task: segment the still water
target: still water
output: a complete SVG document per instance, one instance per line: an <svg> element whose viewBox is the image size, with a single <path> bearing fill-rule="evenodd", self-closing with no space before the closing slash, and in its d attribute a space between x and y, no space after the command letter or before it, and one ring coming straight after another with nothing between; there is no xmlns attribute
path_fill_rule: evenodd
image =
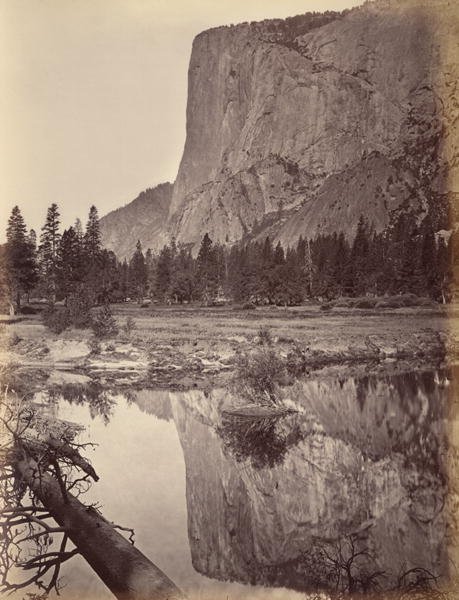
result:
<svg viewBox="0 0 459 600"><path fill-rule="evenodd" d="M84 425L80 440L98 444L86 452L100 478L84 496L85 503L95 502L108 520L135 529L136 546L194 599L303 598L305 592L321 589L344 591L386 590L410 583L421 575L448 578L451 568L447 550L452 536L448 515L451 461L455 458L450 436L457 425L451 372L422 372L393 376L305 381L285 391L285 401L298 412L281 418L252 421L222 420L221 410L238 402L225 390L177 392L143 390L126 396L109 394L84 401L68 394L52 399L45 392L40 398L58 418ZM65 564L62 570L66 585L60 597L113 597L80 556Z"/></svg>

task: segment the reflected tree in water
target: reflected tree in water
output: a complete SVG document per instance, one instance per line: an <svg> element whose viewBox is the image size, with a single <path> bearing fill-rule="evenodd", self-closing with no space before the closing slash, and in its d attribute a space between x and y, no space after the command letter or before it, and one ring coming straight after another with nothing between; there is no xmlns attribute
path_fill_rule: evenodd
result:
<svg viewBox="0 0 459 600"><path fill-rule="evenodd" d="M222 419L221 425L216 429L223 442L225 449L239 462L250 460L255 469L271 468L282 463L289 448L300 442L304 435L300 427L294 422L287 432L279 427L280 420L284 421L289 418L275 417L258 419L232 416L227 416Z"/></svg>
<svg viewBox="0 0 459 600"><path fill-rule="evenodd" d="M106 425L112 416L114 407L116 402L111 393L98 382L92 381L85 384L76 384L70 383L52 386L49 391L50 398L56 401L61 397L68 402L79 405L87 404L90 412L91 418L101 417Z"/></svg>

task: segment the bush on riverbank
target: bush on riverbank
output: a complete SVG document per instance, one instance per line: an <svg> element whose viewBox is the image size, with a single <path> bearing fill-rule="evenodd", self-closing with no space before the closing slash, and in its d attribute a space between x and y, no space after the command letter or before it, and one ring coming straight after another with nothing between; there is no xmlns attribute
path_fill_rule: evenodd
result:
<svg viewBox="0 0 459 600"><path fill-rule="evenodd" d="M278 390L279 386L286 383L287 373L285 363L275 350L265 347L255 352L240 354L237 358L235 366L234 385L236 392L245 399L262 404L277 403L278 399Z"/></svg>
<svg viewBox="0 0 459 600"><path fill-rule="evenodd" d="M399 308L421 306L426 307L433 307L437 304L429 298L425 297L421 297L410 293L390 296L381 296L369 297L365 296L353 298L354 297L342 297L332 301L322 306L329 308L348 308L371 309Z"/></svg>
<svg viewBox="0 0 459 600"><path fill-rule="evenodd" d="M91 328L96 338L101 339L117 335L118 329L116 321L109 305L106 305L98 309L91 309L87 302L83 299L79 298L73 298L68 301L68 306L51 306L46 308L42 314L42 320L45 326L55 333L59 334L70 328L80 329Z"/></svg>
<svg viewBox="0 0 459 600"><path fill-rule="evenodd" d="M93 312L91 323L91 328L96 339L101 339L114 336L118 334L118 326L109 305L106 305L101 308Z"/></svg>

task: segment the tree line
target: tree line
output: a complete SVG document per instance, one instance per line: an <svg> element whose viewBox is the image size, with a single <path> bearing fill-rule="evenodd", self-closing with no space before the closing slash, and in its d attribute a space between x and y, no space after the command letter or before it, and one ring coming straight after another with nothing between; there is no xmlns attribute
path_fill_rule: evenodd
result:
<svg viewBox="0 0 459 600"><path fill-rule="evenodd" d="M301 237L294 246L285 247L279 242L274 244L269 237L261 241L242 242L230 248L212 241L207 233L203 236L198 254L194 256L189 245L177 245L174 240L155 255L149 248L144 252L139 240L130 260L119 261L113 252L102 247L99 219L96 207L91 206L85 230L79 220L62 232L58 205L52 204L49 208L38 240L34 230L28 231L19 207L14 207L8 222L6 243L0 248L1 293L20 311L24 299L43 298L51 305L58 301L68 302L84 301L88 307L132 298L142 302L146 296L162 303L179 303L199 301L209 304L231 300L256 304L297 305L309 298L328 300L343 296L388 295L410 293L444 302L451 300L459 233L438 235L428 215L420 224L413 216L403 214L383 232L377 234L363 216L359 220L355 237L351 242L343 233L318 236L311 240Z"/></svg>

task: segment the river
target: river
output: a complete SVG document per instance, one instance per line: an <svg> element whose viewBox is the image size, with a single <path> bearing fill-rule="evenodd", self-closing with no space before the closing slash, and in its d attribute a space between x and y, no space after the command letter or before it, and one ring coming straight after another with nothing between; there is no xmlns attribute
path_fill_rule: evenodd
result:
<svg viewBox="0 0 459 600"><path fill-rule="evenodd" d="M441 579L449 577L448 545L451 534L448 514L453 431L457 432L457 409L453 392L454 372L425 371L394 375L306 380L285 391L285 400L298 411L285 417L248 423L230 419L222 420L221 409L238 401L225 390L177 392L142 390L123 395L112 392L84 401L71 394L50 398L46 391L35 398L56 417L85 426L78 441L98 444L86 452L101 479L83 496L85 502L97 503L106 519L134 529L137 547L194 599L304 598L304 593L325 587L342 591L384 590L411 583L414 577L433 575ZM61 598L111 598L111 594L78 555L61 568L66 586L61 592Z"/></svg>

